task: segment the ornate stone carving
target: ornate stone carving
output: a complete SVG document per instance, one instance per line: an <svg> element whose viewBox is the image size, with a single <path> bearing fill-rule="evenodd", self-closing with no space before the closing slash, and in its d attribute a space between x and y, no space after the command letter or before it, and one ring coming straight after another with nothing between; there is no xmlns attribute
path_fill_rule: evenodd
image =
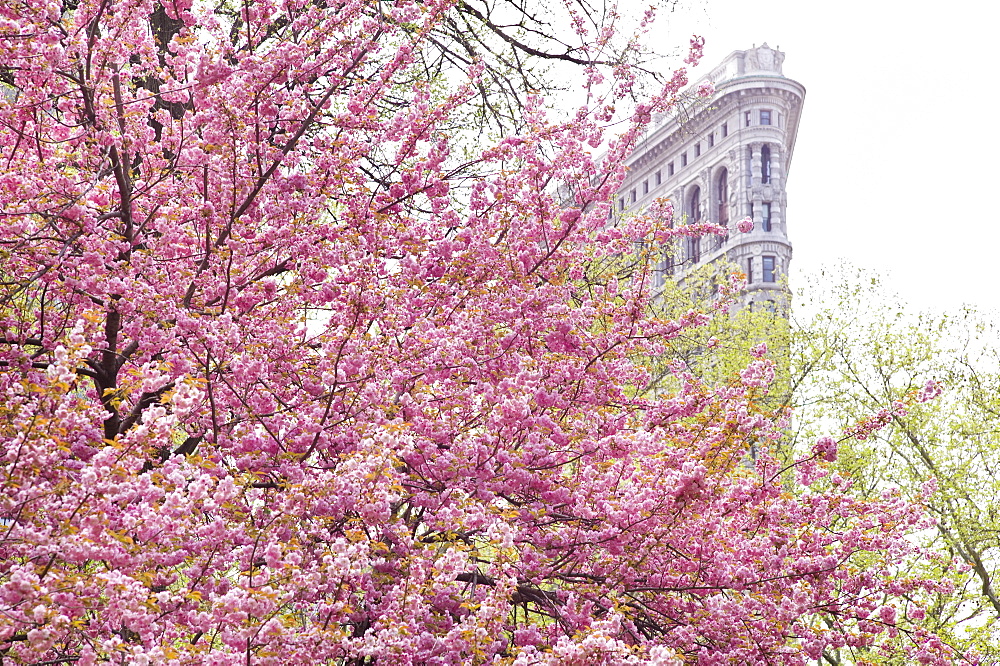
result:
<svg viewBox="0 0 1000 666"><path fill-rule="evenodd" d="M781 68L784 58L784 54L771 48L765 43L758 47L747 51L745 57L746 68L748 72L755 71L765 71L781 73Z"/></svg>

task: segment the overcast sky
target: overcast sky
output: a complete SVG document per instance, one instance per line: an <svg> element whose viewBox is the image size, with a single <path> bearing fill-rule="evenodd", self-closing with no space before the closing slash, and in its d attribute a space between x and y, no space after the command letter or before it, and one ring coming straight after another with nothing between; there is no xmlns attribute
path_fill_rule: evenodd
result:
<svg viewBox="0 0 1000 666"><path fill-rule="evenodd" d="M997 2L964 0L932 3L892 0L838 0L829 4L799 0L689 0L673 12L661 14L656 39L664 41L664 52L694 32L706 38L705 58L690 78L697 79L731 52L766 43L785 52L784 74L801 82L808 90L787 184L789 233L794 247L792 282L797 275L844 258L887 275L890 285L917 308L956 307L963 303L1000 310L1000 166L1000 143L996 85L1000 79L995 48L1000 14Z"/></svg>

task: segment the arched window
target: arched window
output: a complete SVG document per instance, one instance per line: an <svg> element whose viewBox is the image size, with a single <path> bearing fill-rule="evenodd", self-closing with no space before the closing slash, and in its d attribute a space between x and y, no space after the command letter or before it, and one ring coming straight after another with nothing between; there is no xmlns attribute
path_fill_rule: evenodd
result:
<svg viewBox="0 0 1000 666"><path fill-rule="evenodd" d="M728 187L728 169L722 168L717 177L715 190L716 194L715 200L717 208L717 215L716 220L719 225L724 227L728 227L729 219L729 206L728 202L729 198ZM719 249L726 243L726 237L721 235L715 235L715 248Z"/></svg>
<svg viewBox="0 0 1000 666"><path fill-rule="evenodd" d="M701 207L701 199L700 188L696 186L693 190L689 200L690 203L688 212L689 216L689 223L696 223L701 221L702 214Z"/></svg>
<svg viewBox="0 0 1000 666"><path fill-rule="evenodd" d="M696 186L693 190L689 199L688 220L689 224L700 223L702 220L701 195L700 188ZM696 263L700 261L700 237L689 237L687 240L687 252L688 258L691 263Z"/></svg>
<svg viewBox="0 0 1000 666"><path fill-rule="evenodd" d="M769 145L764 144L761 149L761 169L762 183L766 184L770 182L771 172L771 157Z"/></svg>
<svg viewBox="0 0 1000 666"><path fill-rule="evenodd" d="M729 197L728 190L728 173L727 169L723 168L717 177L716 198L718 215L717 216L717 223L722 226L726 226L729 221L729 212L728 201Z"/></svg>

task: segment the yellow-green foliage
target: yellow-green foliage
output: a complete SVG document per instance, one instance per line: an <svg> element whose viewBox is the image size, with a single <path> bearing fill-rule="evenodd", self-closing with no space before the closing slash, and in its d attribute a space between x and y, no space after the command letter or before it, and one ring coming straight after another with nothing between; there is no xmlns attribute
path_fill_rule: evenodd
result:
<svg viewBox="0 0 1000 666"><path fill-rule="evenodd" d="M916 536L938 557L900 564L916 574L953 582L955 592L930 600L926 625L962 649L979 652L985 664L1000 664L1000 512L996 507L1000 491L1000 353L995 346L1000 333L995 316L965 309L954 312L916 312L883 288L877 276L844 265L813 278L797 296L797 314L792 327L790 368L795 410L794 438L799 451L807 450L819 435L833 434L923 388L929 379L939 383L943 392L937 399L896 410L889 425L863 441L844 439L839 446L838 471L860 496L875 496L895 487L915 497L929 480L937 489L922 500L938 526Z"/></svg>

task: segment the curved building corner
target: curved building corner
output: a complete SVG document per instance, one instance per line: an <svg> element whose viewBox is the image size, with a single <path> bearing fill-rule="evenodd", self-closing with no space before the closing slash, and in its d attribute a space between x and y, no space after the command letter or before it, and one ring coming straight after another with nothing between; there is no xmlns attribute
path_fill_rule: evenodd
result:
<svg viewBox="0 0 1000 666"><path fill-rule="evenodd" d="M715 94L682 107L671 117L657 118L626 162L629 172L617 197L616 208L621 213L644 208L657 198L668 198L674 203L675 223L712 222L731 229L727 237L709 236L684 240L665 254L657 269L657 281L680 280L694 267L727 258L748 274L746 302L771 307L787 302L788 292L785 279L793 253L788 234L786 182L794 150L806 88L782 74L783 53L764 44L746 51L734 51L692 88L707 80L715 85ZM750 215L755 225L749 234L735 230L736 221Z"/></svg>

